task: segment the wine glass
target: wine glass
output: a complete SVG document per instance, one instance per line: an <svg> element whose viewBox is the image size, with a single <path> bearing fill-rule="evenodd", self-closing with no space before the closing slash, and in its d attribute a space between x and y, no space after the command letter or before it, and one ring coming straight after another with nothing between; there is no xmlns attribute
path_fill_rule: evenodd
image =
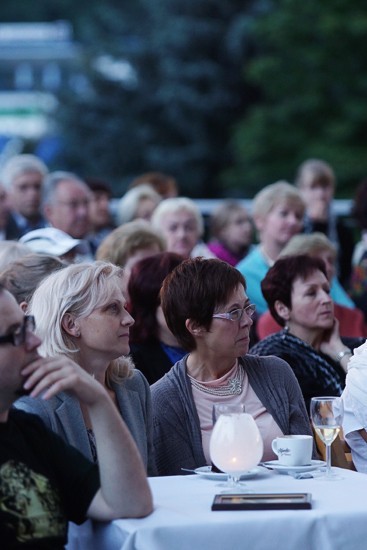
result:
<svg viewBox="0 0 367 550"><path fill-rule="evenodd" d="M324 396L320 397L315 397L311 398L310 411L312 423L317 434L324 443L326 448L326 472L324 478L326 480L333 480L338 477L332 472L331 465L331 445L338 435L341 428L343 416L343 403L341 397L335 397Z"/></svg>
<svg viewBox="0 0 367 550"><path fill-rule="evenodd" d="M263 452L263 442L257 426L252 416L237 409L231 410L231 405L226 405L226 409L222 408L219 415L219 406L215 414L217 419L212 432L209 446L211 459L214 465L222 471L228 474L228 483L225 492L245 492L245 486L240 483L240 478L242 474L255 467L261 459Z"/></svg>

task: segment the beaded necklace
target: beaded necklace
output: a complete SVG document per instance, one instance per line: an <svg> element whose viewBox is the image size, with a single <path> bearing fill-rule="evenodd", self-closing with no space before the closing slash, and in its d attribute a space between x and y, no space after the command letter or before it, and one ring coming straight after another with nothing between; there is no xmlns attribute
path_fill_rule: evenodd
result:
<svg viewBox="0 0 367 550"><path fill-rule="evenodd" d="M208 386L204 383L197 381L196 379L189 375L188 376L192 385L197 389L205 393L213 395L221 396L227 396L231 395L240 394L242 391L244 376L244 372L243 368L237 365L236 374L231 378L229 378L226 384L215 387L213 386Z"/></svg>

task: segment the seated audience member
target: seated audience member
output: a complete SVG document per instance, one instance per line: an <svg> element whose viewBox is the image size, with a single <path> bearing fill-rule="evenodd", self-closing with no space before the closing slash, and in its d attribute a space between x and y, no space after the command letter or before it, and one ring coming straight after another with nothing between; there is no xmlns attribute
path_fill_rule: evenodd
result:
<svg viewBox="0 0 367 550"><path fill-rule="evenodd" d="M348 364L348 370L346 378L346 385L342 395L344 406L343 429L345 439L350 447L355 468L360 472L367 473L367 342L365 342L355 350Z"/></svg>
<svg viewBox="0 0 367 550"><path fill-rule="evenodd" d="M147 221L151 219L153 212L162 199L162 197L155 191L151 185L147 184L142 184L127 191L120 200L117 206L117 220L120 225L138 219L143 219Z"/></svg>
<svg viewBox="0 0 367 550"><path fill-rule="evenodd" d="M86 239L90 228L89 209L92 194L88 186L80 177L73 173L62 171L57 171L49 174L45 179L43 197L43 208L45 217L50 225L65 232L75 239Z"/></svg>
<svg viewBox="0 0 367 550"><path fill-rule="evenodd" d="M354 219L360 232L360 241L356 244L353 252L352 265L352 271L349 286L349 293L357 307L363 311L366 323L367 321L367 179L363 179L359 184L355 193L351 212Z"/></svg>
<svg viewBox="0 0 367 550"><path fill-rule="evenodd" d="M67 541L67 521L81 523L87 518L106 521L121 517L139 517L149 514L152 509L152 501L142 462L135 444L115 406L103 386L67 357L43 358L38 355L37 349L41 342L34 332L34 318L24 315L14 297L7 291L0 288L0 448L1 457L0 482L0 527L2 548L63 548ZM46 403L55 398L61 388L78 400L89 418L96 442L99 459L98 467L90 462L80 453L48 429L34 416L10 408L19 395L30 393L32 400L42 395L42 401Z"/></svg>
<svg viewBox="0 0 367 550"><path fill-rule="evenodd" d="M298 169L295 180L297 186L306 205L306 209L304 223L304 233L323 232L337 248L337 275L343 286L347 286L351 271L351 262L354 243L353 233L343 219L335 215L332 210L332 204L334 197L336 182L335 174L331 166L325 161L318 159L308 159L301 164Z"/></svg>
<svg viewBox="0 0 367 550"><path fill-rule="evenodd" d="M279 257L283 257L298 254L306 254L313 257L317 257L321 259L325 262L327 277L330 284L330 295L334 302L334 314L339 323L339 331L341 336L358 337L363 337L367 335L367 331L362 312L356 308L346 307L345 304L351 301L335 276L335 269L336 251L335 247L327 237L322 233L315 233L311 234L305 234L295 235L288 243L282 251ZM282 327L278 324L268 310L258 320L256 330L260 340L271 334L281 330Z"/></svg>
<svg viewBox="0 0 367 550"><path fill-rule="evenodd" d="M208 258L215 258L215 256L201 240L204 232L204 224L203 217L199 209L193 200L185 197L177 197L163 200L154 211L151 221L154 228L162 233L166 240L167 244L167 250L179 254L185 258L200 256Z"/></svg>
<svg viewBox="0 0 367 550"><path fill-rule="evenodd" d="M264 187L254 198L252 209L252 215L258 234L259 242L236 267L246 279L247 291L251 301L256 305L258 316L266 311L267 305L261 291L260 283L265 276L268 270L276 260L284 247L293 236L301 231L304 212L304 204L299 193L293 186L286 182L281 181Z"/></svg>
<svg viewBox="0 0 367 550"><path fill-rule="evenodd" d="M41 208L43 184L44 179L48 172L48 169L41 159L31 154L21 154L11 157L5 164L0 175L0 179L7 192L9 205L11 212L8 223L12 230L12 235L10 238L17 239L29 231L41 228L46 226L46 222L42 214Z"/></svg>
<svg viewBox="0 0 367 550"><path fill-rule="evenodd" d="M45 228L29 232L18 241L24 244L32 251L36 253L40 253L51 254L60 258L66 261L72 262L86 254L88 254L88 248L83 240L79 239L75 239L65 232L53 227Z"/></svg>
<svg viewBox="0 0 367 550"><path fill-rule="evenodd" d="M147 382L141 373L133 368L125 355L129 354L129 329L134 321L125 308L123 271L119 268L103 261L90 264L72 264L59 271L53 273L43 280L34 293L28 310L35 317L37 325L36 332L43 340L40 350L41 356L70 358L92 377L96 379L107 392L119 413L124 420L139 449L144 464L150 473L154 473L152 446L150 390ZM62 391L46 402L42 398L34 399L25 396L16 402L16 407L40 416L48 428L52 429L66 441L77 448L90 460L97 461L98 449L95 444L94 432L89 413L82 403L72 394Z"/></svg>
<svg viewBox="0 0 367 550"><path fill-rule="evenodd" d="M0 284L10 292L25 312L33 294L38 285L46 276L55 271L67 266L67 262L61 260L55 256L44 254L31 253L9 264L4 270L0 272Z"/></svg>
<svg viewBox="0 0 367 550"><path fill-rule="evenodd" d="M338 322L335 320L333 302L330 296L330 287L324 261L304 254L279 258L270 269L261 283L261 287L271 313L275 319L284 329L263 339L250 349L250 353L256 355L273 355L282 358L290 364L297 378L307 406L312 396L333 395L340 395L344 387L347 364L353 348L361 343L363 339L359 338L348 339L340 337Z"/></svg>
<svg viewBox="0 0 367 550"><path fill-rule="evenodd" d="M311 430L307 412L298 383L290 367L281 359L274 357L257 357L248 355L249 333L255 309L247 297L245 281L239 271L225 262L215 259L194 258L182 262L164 280L161 292L161 305L169 328L181 346L189 351L188 355L176 363L166 375L151 386L154 420L154 442L158 475L171 475L182 474L181 468L193 469L211 463L209 452L209 441L213 426L212 409L215 403L244 403L246 412L252 414L258 426L264 442L263 461L275 458L270 444L274 438L283 434L310 434Z"/></svg>
<svg viewBox="0 0 367 550"><path fill-rule="evenodd" d="M210 231L211 239L208 245L209 250L218 258L229 263L230 265L235 266L245 257L251 248L253 235L252 222L246 209L239 201L233 200L226 200L219 205L210 216Z"/></svg>
<svg viewBox="0 0 367 550"><path fill-rule="evenodd" d="M110 208L110 203L112 196L112 190L109 184L102 180L95 178L86 178L85 181L92 192L89 207L89 213L90 229L88 239L92 246L94 255L101 241L116 227L114 225Z"/></svg>
<svg viewBox="0 0 367 550"><path fill-rule="evenodd" d="M173 364L184 356L186 352L180 347L175 337L168 328L161 308L159 294L164 278L178 265L182 262L183 257L171 252L163 252L138 261L132 268L128 284L129 310L135 321L130 330L130 342L131 354L135 367L139 369L147 379L149 384L153 384L167 372Z"/></svg>
<svg viewBox="0 0 367 550"><path fill-rule="evenodd" d="M98 248L96 254L96 259L110 262L124 268L125 274L129 274L132 267L136 262L144 258L164 251L166 248L165 240L161 234L152 228L148 221L142 220L135 220L120 226L111 232L102 242Z"/></svg>
<svg viewBox="0 0 367 550"><path fill-rule="evenodd" d="M168 198L172 198L178 196L178 185L176 179L171 175L160 172L148 172L140 175L133 179L133 180L129 185L129 189L134 188L140 185L148 184L152 186L155 191L164 199Z"/></svg>
<svg viewBox="0 0 367 550"><path fill-rule="evenodd" d="M26 245L15 241L0 241L0 271L6 268L10 263L31 253L31 249Z"/></svg>
<svg viewBox="0 0 367 550"><path fill-rule="evenodd" d="M0 180L0 242L5 240L18 239L20 234L20 233L14 219L10 214L7 193L5 189Z"/></svg>

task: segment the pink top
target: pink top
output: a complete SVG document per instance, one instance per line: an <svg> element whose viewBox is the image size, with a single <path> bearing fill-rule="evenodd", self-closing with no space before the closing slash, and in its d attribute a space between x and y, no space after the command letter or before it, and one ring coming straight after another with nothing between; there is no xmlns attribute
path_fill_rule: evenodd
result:
<svg viewBox="0 0 367 550"><path fill-rule="evenodd" d="M207 464L211 464L209 452L209 444L211 433L213 426L212 412L214 403L235 404L245 403L245 412L251 414L256 422L263 439L264 447L264 451L262 461L274 460L278 458L273 452L271 446L272 439L283 435L282 431L271 415L265 408L250 385L247 374L245 372L241 393L225 396L219 396L206 393L192 385L193 396L199 418L201 431L203 450ZM199 382L204 386L208 388L215 388L227 384L228 379L232 378L236 375L237 366L235 365L231 370L222 377L216 380L205 382Z"/></svg>

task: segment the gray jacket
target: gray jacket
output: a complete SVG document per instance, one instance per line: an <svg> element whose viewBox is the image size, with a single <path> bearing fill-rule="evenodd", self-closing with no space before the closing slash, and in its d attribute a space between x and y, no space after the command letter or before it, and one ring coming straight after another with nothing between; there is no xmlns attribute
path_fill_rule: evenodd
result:
<svg viewBox="0 0 367 550"><path fill-rule="evenodd" d="M149 475L155 475L155 471L152 441L152 423L151 400L149 385L141 372L135 369L132 377L125 380L120 384L113 384L112 388L115 393L119 410L136 443ZM35 414L41 418L47 427L58 434L67 442L77 448L92 461L92 453L79 402L74 396L66 392L61 392L46 402L39 398L23 397L15 402L14 406L27 412Z"/></svg>
<svg viewBox="0 0 367 550"><path fill-rule="evenodd" d="M192 395L191 384L186 372L186 356L174 365L170 371L161 379L151 386L153 413L153 434L156 462L158 475L175 475L182 474L181 468L195 469L206 464L206 460L203 452L199 419ZM240 365L245 369L251 386L264 406L274 419L284 434L307 434L312 435L311 427L300 388L292 370L286 362L274 356L260 357L247 355L239 359Z"/></svg>

